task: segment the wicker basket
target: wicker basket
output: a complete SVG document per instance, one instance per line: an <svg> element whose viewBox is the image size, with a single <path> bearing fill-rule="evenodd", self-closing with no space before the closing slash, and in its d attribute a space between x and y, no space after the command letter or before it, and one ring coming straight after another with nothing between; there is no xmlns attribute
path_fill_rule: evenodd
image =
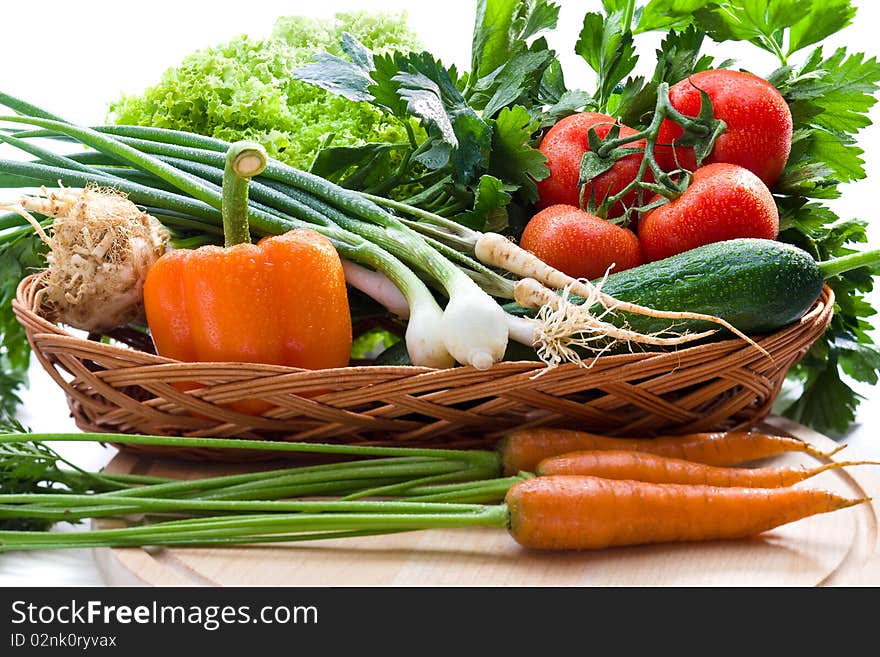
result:
<svg viewBox="0 0 880 657"><path fill-rule="evenodd" d="M653 352L603 356L588 370L569 364L547 371L537 362L502 362L485 372L466 367L439 370L410 366L367 366L311 371L279 366L241 363L181 363L148 352L149 342L143 334L114 336L121 345L76 337L39 315L38 303L42 277L38 273L21 281L13 307L42 366L65 391L76 424L86 431L343 442L354 444L402 444L465 447L487 446L510 427L548 425L573 427L614 435L639 435L747 428L769 412L787 371L825 330L833 313L833 294L827 285L814 307L798 322L759 340L772 359L738 338L661 353ZM244 415L228 408L231 402L260 398L276 405L261 416ZM175 456L200 459L217 457L212 449L175 450ZM184 393L174 383L196 382L204 386Z"/></svg>

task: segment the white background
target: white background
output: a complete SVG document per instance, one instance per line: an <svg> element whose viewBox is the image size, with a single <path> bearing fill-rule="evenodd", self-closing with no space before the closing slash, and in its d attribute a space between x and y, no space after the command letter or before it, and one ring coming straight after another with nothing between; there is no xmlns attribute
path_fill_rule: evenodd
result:
<svg viewBox="0 0 880 657"><path fill-rule="evenodd" d="M123 93L139 93L190 52L245 34L257 37L269 36L276 16L297 14L328 18L338 11L365 9L407 12L409 22L428 49L448 64L468 69L475 0L446 0L442 2L326 0L315 2L261 0L197 2L158 0L127 2L109 0L49 1L4 3L0 89L79 123L94 125L105 121L107 104ZM82 585L103 583L88 550L50 553L0 555L0 585ZM36 431L74 431L63 395L44 372L32 367L32 385L26 394L22 420ZM868 127L859 138L864 149L868 179L848 186L834 207L841 216L874 219L880 170L880 126ZM597 9L599 1L557 0L562 7L559 29L548 37L560 56L569 85L591 88L592 77L585 63L572 53L585 11ZM828 48L844 45L851 50L878 55L877 28L880 23L880 2L865 0L853 2L859 9L855 24L829 42ZM868 398L859 409L858 423L845 438L852 452L880 457L880 438L875 434L880 422L880 397L868 386L858 387ZM750 46L725 46L721 59L737 58L739 66L764 76L776 67L775 58ZM111 450L92 445L64 445L62 452L83 467L98 468L112 456ZM637 42L645 62L636 72L649 73L651 56L660 38L647 34ZM880 246L880 227L870 229L870 246ZM0 145L0 157L18 157L18 153ZM874 121L880 120L880 105L871 113Z"/></svg>

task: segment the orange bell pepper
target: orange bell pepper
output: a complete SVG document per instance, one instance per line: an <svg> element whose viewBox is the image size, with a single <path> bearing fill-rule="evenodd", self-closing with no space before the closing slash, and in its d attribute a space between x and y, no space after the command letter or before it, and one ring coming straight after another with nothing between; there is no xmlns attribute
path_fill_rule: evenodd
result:
<svg viewBox="0 0 880 657"><path fill-rule="evenodd" d="M257 244L241 243L225 246L204 246L194 250L173 250L163 256L151 268L144 283L144 301L148 323L158 354L185 362L223 361L262 363L313 369L343 367L348 365L352 342L352 328L345 281L340 257L328 239L311 230L300 228L284 234L265 238ZM231 405L238 411L259 414L271 406L266 402ZM182 386L191 390L195 385Z"/></svg>

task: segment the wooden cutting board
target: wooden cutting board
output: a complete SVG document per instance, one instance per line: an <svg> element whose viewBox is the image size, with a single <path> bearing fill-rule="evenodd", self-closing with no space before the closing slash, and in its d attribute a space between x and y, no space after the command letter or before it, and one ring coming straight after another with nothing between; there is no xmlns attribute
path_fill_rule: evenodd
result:
<svg viewBox="0 0 880 657"><path fill-rule="evenodd" d="M520 548L504 531L488 529L435 530L385 536L242 548L192 548L104 549L96 551L98 562L110 585L205 586L241 585L342 586L875 586L880 585L880 548L878 544L878 518L880 514L880 475L876 466L859 466L821 474L810 483L856 497L871 496L875 502L797 522L749 540L691 544L657 545L577 553L540 553ZM230 470L228 466L206 466L119 454L109 466L110 471L180 477L206 476ZM771 418L768 423L773 431L797 436L826 451L836 445L829 438L786 420ZM773 460L773 464L811 463L810 457L785 456ZM838 458L851 461L859 457L845 449Z"/></svg>

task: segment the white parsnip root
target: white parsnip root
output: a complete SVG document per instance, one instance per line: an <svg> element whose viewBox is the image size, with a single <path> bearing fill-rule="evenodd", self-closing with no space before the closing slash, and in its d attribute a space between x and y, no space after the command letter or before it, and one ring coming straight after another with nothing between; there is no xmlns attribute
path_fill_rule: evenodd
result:
<svg viewBox="0 0 880 657"><path fill-rule="evenodd" d="M660 319L681 320L697 320L713 323L728 330L768 356L768 352L751 338L722 318L700 313L658 310L619 300L601 291L601 287L585 279L576 279L550 266L503 235L485 232L475 243L475 255L483 264L502 268L524 278L518 285L517 302L526 307L539 307L545 303L537 303L537 298L545 298L550 305L550 312L538 317L545 325L542 330L543 336L555 335L552 341L561 350L565 339L559 332L569 330L569 343L575 344L584 339L581 334L596 332L592 323L598 318L586 310L597 306L601 308L600 317L604 317L608 312L621 311ZM599 321L609 332L607 336L615 340L659 346L679 345L705 338L714 332L682 333L675 337L662 337L656 334L648 335L618 328L612 324ZM580 309L562 307L562 298L551 290L566 290L565 300L570 293L586 300L582 305L566 303ZM578 320L584 321L583 327L578 326ZM532 304L527 306L521 299Z"/></svg>
<svg viewBox="0 0 880 657"><path fill-rule="evenodd" d="M142 288L148 268L168 249L169 234L160 223L117 192L90 186L81 190L62 188L55 190L42 189L42 195L29 195L21 197L16 204L2 206L26 218L51 250L47 257L48 267L43 305L47 313L56 321L87 331L101 333L133 323L145 321ZM46 233L30 212L54 218L50 233Z"/></svg>
<svg viewBox="0 0 880 657"><path fill-rule="evenodd" d="M696 333L684 332L670 336L662 334L642 334L603 320L613 309L603 305L600 300L601 284L592 286L595 291L589 294L582 305L568 301L572 286L565 286L561 296L532 278L519 280L515 287L516 302L526 308L539 308L537 319L539 326L536 343L538 356L549 366L554 367L564 362L572 362L588 368L596 358L618 343L638 343L665 347L676 346L711 336L716 332L712 330ZM591 352L594 356L589 362L584 361L577 348ZM596 315L589 310L597 305L605 310Z"/></svg>

